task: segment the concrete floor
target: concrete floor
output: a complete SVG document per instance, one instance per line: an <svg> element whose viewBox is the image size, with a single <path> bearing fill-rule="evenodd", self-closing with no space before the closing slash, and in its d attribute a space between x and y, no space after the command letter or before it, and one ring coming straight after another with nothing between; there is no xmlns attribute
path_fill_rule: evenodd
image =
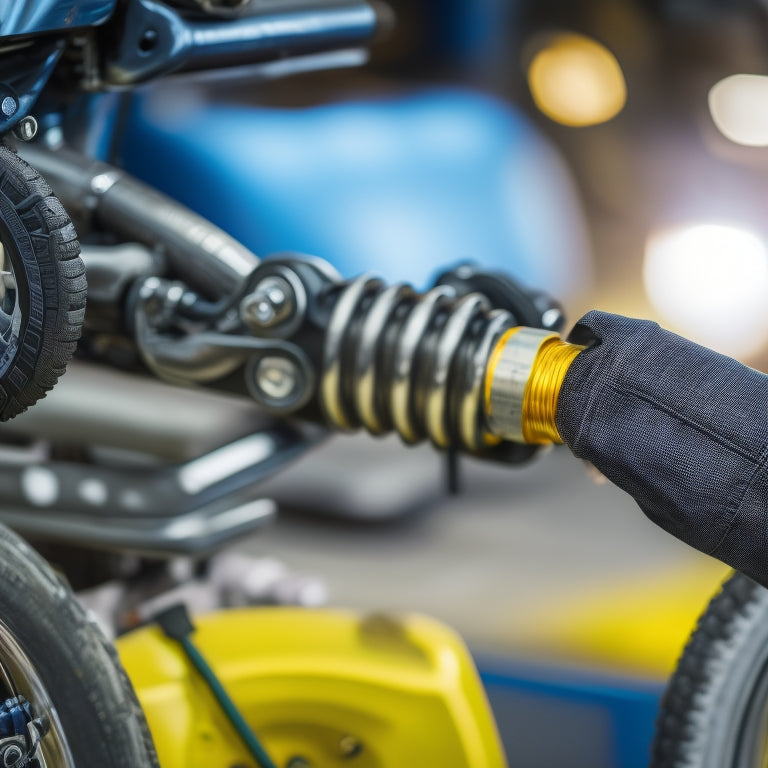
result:
<svg viewBox="0 0 768 768"><path fill-rule="evenodd" d="M607 483L596 484L593 471L563 448L551 449L526 466L513 468L467 460L462 462L463 494L451 498L443 488L444 471L439 457L428 447L406 448L396 439L374 440L364 436L338 436L263 489L281 502L282 513L274 525L240 545L248 551L282 558L291 569L323 577L327 584L332 604L366 610L425 612L453 625L476 650L579 660L579 652L570 653L574 635L565 638L560 617L568 613L568 623L594 617L592 639L581 638L581 647L602 643L600 624L628 594L654 607L683 588L681 626L674 629L672 659L693 620L722 576L725 568L677 541L648 521L629 496ZM644 658L627 662L632 669L644 671ZM656 652L651 647L631 649L637 657ZM650 663L650 669L663 674L667 656L658 664ZM663 630L670 625L670 613L681 614L666 606ZM609 629L621 638L623 627Z"/></svg>

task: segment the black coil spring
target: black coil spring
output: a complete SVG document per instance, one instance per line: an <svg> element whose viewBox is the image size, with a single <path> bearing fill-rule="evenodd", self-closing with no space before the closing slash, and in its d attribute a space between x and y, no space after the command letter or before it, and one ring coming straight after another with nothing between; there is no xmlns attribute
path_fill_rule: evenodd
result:
<svg viewBox="0 0 768 768"><path fill-rule="evenodd" d="M460 447L479 452L488 442L484 418L484 379L488 360L497 339L506 330L516 324L511 312L492 308L486 297L476 292L457 297L455 289L445 284L422 294L405 284L386 286L381 280L365 275L345 285L335 305L326 335L319 397L327 420L340 429L364 428L376 435L396 430L405 442L413 443L428 439L439 448Z"/></svg>

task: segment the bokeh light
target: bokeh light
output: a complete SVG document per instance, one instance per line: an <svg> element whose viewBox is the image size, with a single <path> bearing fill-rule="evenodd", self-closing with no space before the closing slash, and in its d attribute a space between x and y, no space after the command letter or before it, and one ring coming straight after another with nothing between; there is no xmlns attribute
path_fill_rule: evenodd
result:
<svg viewBox="0 0 768 768"><path fill-rule="evenodd" d="M536 53L528 67L528 84L535 103L541 111L556 122L572 127L595 125L609 120L620 112L626 101L626 85L619 62L608 49L595 40L583 35L572 33L560 33L549 38L547 44Z"/></svg>
<svg viewBox="0 0 768 768"><path fill-rule="evenodd" d="M644 267L644 281L648 296L657 311L677 330L700 343L735 357L747 357L760 349L768 338L768 253L764 242L756 235L744 229L718 224L695 224L664 231L652 235L647 242Z"/></svg>
<svg viewBox="0 0 768 768"><path fill-rule="evenodd" d="M722 134L735 143L750 146L768 146L768 76L745 74L735 74L720 81L711 88L708 95L708 102L710 113L715 124Z"/></svg>

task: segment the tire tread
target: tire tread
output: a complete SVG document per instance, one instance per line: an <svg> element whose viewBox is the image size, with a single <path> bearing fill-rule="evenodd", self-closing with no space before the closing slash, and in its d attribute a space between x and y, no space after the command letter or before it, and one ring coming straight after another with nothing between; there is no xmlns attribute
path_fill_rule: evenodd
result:
<svg viewBox="0 0 768 768"><path fill-rule="evenodd" d="M0 387L0 421L6 421L21 413L45 396L64 372L67 363L74 353L83 323L87 294L85 267L80 257L80 247L74 227L61 202L53 195L49 186L38 172L7 147L0 146L0 191L11 201L30 236L35 259L41 270L43 304L42 334L22 332L19 350Z"/></svg>
<svg viewBox="0 0 768 768"><path fill-rule="evenodd" d="M719 719L728 717L728 713L713 711L718 691L729 675L728 660L747 638L754 623L756 611L764 612L766 605L766 589L742 574L736 573L724 583L700 618L667 685L657 719L655 738L651 750L650 768L702 768L704 759L712 758L701 745L701 734Z"/></svg>
<svg viewBox="0 0 768 768"><path fill-rule="evenodd" d="M104 768L158 768L157 758L147 724L135 694L114 648L69 589L55 574L47 563L25 542L5 527L0 525L0 618L10 628L38 671L57 709L77 765L98 765Z"/></svg>

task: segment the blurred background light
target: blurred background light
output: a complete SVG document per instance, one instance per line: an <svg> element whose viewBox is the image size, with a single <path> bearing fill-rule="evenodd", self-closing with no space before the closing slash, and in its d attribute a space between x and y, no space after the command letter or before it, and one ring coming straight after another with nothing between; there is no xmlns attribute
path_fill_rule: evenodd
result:
<svg viewBox="0 0 768 768"><path fill-rule="evenodd" d="M617 60L609 50L594 39L576 33L560 33L548 39L547 44L536 53L528 68L528 84L535 103L542 112L556 122L573 127L593 125L607 121L620 112L626 101L626 85L621 68Z"/></svg>
<svg viewBox="0 0 768 768"><path fill-rule="evenodd" d="M768 252L764 242L754 234L741 228L714 224L698 224L671 229L652 235L647 242L644 266L644 282L649 299L659 313L679 331L700 343L732 356L747 357L757 352L768 338Z"/></svg>
<svg viewBox="0 0 768 768"><path fill-rule="evenodd" d="M719 81L710 89L708 97L709 108L713 121L722 134L735 143L750 146L768 146L768 76L744 74L736 74Z"/></svg>

